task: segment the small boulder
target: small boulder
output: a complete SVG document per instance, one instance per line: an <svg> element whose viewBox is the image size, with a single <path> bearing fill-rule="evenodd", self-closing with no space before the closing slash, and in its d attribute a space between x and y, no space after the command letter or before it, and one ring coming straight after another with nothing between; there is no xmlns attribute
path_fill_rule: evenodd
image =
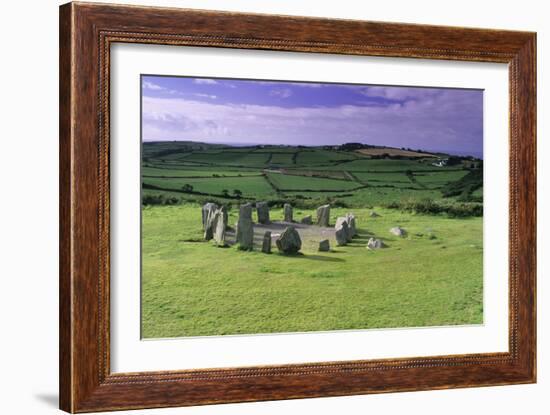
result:
<svg viewBox="0 0 550 415"><path fill-rule="evenodd" d="M299 234L293 226L289 226L284 230L276 241L277 248L281 253L288 254L294 254L298 253L301 248L302 242Z"/></svg>
<svg viewBox="0 0 550 415"><path fill-rule="evenodd" d="M271 253L271 231L266 231L264 234L263 238L262 247L262 252L265 253Z"/></svg>
<svg viewBox="0 0 550 415"><path fill-rule="evenodd" d="M330 250L330 243L328 239L324 239L326 240L321 240L319 243L318 251L325 252L331 251Z"/></svg>
<svg viewBox="0 0 550 415"><path fill-rule="evenodd" d="M380 215L375 212L376 211L371 211L369 215L371 217L379 217Z"/></svg>
<svg viewBox="0 0 550 415"><path fill-rule="evenodd" d="M338 246L342 246L347 244L351 239L349 231L348 224L345 217L341 217L337 219L335 227L335 235L336 241Z"/></svg>
<svg viewBox="0 0 550 415"><path fill-rule="evenodd" d="M398 226L390 229L390 233L396 236L403 237L407 236L406 235L406 230L402 228L399 226Z"/></svg>
<svg viewBox="0 0 550 415"><path fill-rule="evenodd" d="M384 246L384 244L380 239L370 238L367 244L367 249L373 250L383 248Z"/></svg>
<svg viewBox="0 0 550 415"><path fill-rule="evenodd" d="M293 209L291 205L287 203L285 203L283 208L284 214L284 222L287 222L292 223L293 221Z"/></svg>
<svg viewBox="0 0 550 415"><path fill-rule="evenodd" d="M328 204L326 205L320 206L317 210L317 224L320 226L324 227L328 227L329 226L330 214L330 205Z"/></svg>
<svg viewBox="0 0 550 415"><path fill-rule="evenodd" d="M258 219L258 223L263 224L270 224L269 207L267 202L257 202L256 205Z"/></svg>
<svg viewBox="0 0 550 415"><path fill-rule="evenodd" d="M306 216L301 219L301 223L307 225L311 225L313 224L312 217L313 216L309 215L307 216Z"/></svg>

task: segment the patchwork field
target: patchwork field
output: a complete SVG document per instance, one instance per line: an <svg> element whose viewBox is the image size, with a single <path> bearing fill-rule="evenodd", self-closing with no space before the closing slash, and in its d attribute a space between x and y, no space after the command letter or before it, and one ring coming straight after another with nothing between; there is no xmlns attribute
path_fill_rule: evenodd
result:
<svg viewBox="0 0 550 415"><path fill-rule="evenodd" d="M483 321L482 248L482 164L479 160L459 162L450 166L434 167L434 155L418 152L407 157L402 153L380 159L380 154L321 147L263 146L235 147L189 142L144 143L142 151L142 334L144 338L279 332L466 324L477 324ZM331 223L349 211L357 217L358 235L348 246L337 247L331 239L331 252L317 252L315 240L304 240L302 255L284 256L275 251L269 255L261 253L258 245L252 252L238 251L236 247L218 248L203 240L201 205L212 201L229 208L229 226L235 226L240 203L268 201L272 220L282 220L282 203L293 204L295 221L315 213L316 206L331 204ZM381 239L388 247L375 251L366 250L366 243L371 236ZM407 238L398 238L389 233L389 228L400 225L407 230ZM370 217L373 210L381 216Z"/></svg>

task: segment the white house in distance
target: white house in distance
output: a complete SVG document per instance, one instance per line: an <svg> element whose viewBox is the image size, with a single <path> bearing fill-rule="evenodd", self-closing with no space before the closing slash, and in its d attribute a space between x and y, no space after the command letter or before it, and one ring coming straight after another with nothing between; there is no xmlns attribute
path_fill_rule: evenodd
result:
<svg viewBox="0 0 550 415"><path fill-rule="evenodd" d="M446 158L444 159L440 159L433 163L432 164L433 166L440 167L445 167L447 165L448 161L448 159Z"/></svg>

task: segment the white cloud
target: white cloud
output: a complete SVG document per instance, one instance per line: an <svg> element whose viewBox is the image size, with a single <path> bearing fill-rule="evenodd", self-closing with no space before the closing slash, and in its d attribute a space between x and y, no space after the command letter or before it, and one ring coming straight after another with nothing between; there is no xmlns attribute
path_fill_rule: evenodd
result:
<svg viewBox="0 0 550 415"><path fill-rule="evenodd" d="M280 88L278 89L274 89L270 90L269 95L272 96L278 97L284 99L289 97L293 94L291 89L287 88Z"/></svg>
<svg viewBox="0 0 550 415"><path fill-rule="evenodd" d="M401 87L371 86L366 86L357 90L360 94L369 97L378 97L387 99L403 101L406 100L413 100L433 98L446 90L433 88L421 88Z"/></svg>
<svg viewBox="0 0 550 415"><path fill-rule="evenodd" d="M143 89L154 90L160 91L161 90L165 90L167 89L154 83L149 81L143 81L142 84Z"/></svg>
<svg viewBox="0 0 550 415"><path fill-rule="evenodd" d="M218 82L212 79L204 78L198 78L193 81L196 84L209 85L213 85L218 84Z"/></svg>
<svg viewBox="0 0 550 415"><path fill-rule="evenodd" d="M333 85L334 84L322 83L309 82L295 81L252 81L260 85L275 86L281 86L288 85L300 87L315 88L320 88Z"/></svg>
<svg viewBox="0 0 550 415"><path fill-rule="evenodd" d="M214 99L217 99L217 96L215 95L200 93L194 93L193 95L198 97Z"/></svg>

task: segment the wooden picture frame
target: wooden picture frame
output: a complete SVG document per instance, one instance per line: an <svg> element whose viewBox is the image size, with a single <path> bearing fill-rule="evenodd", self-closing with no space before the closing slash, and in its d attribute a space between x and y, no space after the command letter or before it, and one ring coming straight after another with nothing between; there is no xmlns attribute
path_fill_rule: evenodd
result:
<svg viewBox="0 0 550 415"><path fill-rule="evenodd" d="M83 412L329 396L527 383L536 381L536 207L536 33L358 21L98 4L70 3L60 7L60 408L69 412ZM110 267L109 176L109 92L110 46L117 42L128 43L201 46L223 48L252 49L505 63L509 65L510 144L509 333L509 352L375 360L294 364L276 366L135 373L110 373L109 274Z"/></svg>

